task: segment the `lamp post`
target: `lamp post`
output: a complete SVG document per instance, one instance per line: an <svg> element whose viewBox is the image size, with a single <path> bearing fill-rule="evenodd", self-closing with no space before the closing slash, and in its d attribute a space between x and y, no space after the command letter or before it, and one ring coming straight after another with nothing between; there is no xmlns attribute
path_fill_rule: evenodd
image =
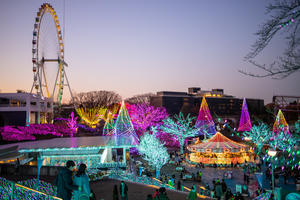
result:
<svg viewBox="0 0 300 200"><path fill-rule="evenodd" d="M276 156L277 152L276 150L269 150L268 153L268 155L272 157L272 191L273 195L275 195L274 192L274 187L275 189L274 184L274 157Z"/></svg>

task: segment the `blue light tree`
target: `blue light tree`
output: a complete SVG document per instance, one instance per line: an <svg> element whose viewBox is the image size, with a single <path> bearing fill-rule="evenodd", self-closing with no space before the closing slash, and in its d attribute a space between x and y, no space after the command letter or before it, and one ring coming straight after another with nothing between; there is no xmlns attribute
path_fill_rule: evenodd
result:
<svg viewBox="0 0 300 200"><path fill-rule="evenodd" d="M146 160L149 164L151 166L156 169L156 178L158 178L160 174L160 170L162 167L164 165L169 161L170 157L164 144L159 141L160 140L155 137L156 132L157 132L156 128L152 128L152 130L153 134L149 134L147 131L141 138L139 146L137 148L139 152L142 156L144 160Z"/></svg>
<svg viewBox="0 0 300 200"><path fill-rule="evenodd" d="M175 120L169 117L162 122L165 123L161 126L161 130L167 133L177 136L177 139L180 144L180 153L183 154L183 149L184 143L186 138L191 137L193 137L197 135L200 129L193 126L192 127L192 122L194 118L192 117L188 114L186 118L184 116L180 111L179 115L175 115L174 118Z"/></svg>

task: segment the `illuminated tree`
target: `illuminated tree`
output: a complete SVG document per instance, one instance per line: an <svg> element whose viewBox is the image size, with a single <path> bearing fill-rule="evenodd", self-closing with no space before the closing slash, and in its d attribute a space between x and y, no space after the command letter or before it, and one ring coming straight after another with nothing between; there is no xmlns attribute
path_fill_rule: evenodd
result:
<svg viewBox="0 0 300 200"><path fill-rule="evenodd" d="M274 123L273 128L273 132L277 134L282 131L289 135L290 135L289 128L289 127L281 110L279 110Z"/></svg>
<svg viewBox="0 0 300 200"><path fill-rule="evenodd" d="M79 117L75 117L74 119L74 113L73 111L70 115L71 118L67 119L67 125L70 129L71 133L71 136L77 132L78 125L77 122L77 118Z"/></svg>
<svg viewBox="0 0 300 200"><path fill-rule="evenodd" d="M125 136L131 138L133 142L137 144L139 141L139 139L136 134L133 126L129 115L124 102L123 100L121 107L119 111L117 121L116 119L115 125L113 131L113 135L118 136Z"/></svg>
<svg viewBox="0 0 300 200"><path fill-rule="evenodd" d="M265 124L261 122L259 122L259 124L252 127L251 131L247 131L243 132L243 136L250 140L257 145L256 151L257 149L257 154L260 154L262 149L264 145L269 143L269 141L272 136L272 132L269 127Z"/></svg>
<svg viewBox="0 0 300 200"><path fill-rule="evenodd" d="M106 108L99 107L97 108L84 108L80 107L82 108L77 108L76 110L78 114L85 123L89 126L93 128L95 128L101 119L104 115L106 111Z"/></svg>
<svg viewBox="0 0 300 200"><path fill-rule="evenodd" d="M175 115L174 118L175 120L169 117L167 119L163 120L163 125L161 126L161 130L167 133L169 133L176 136L178 141L180 144L180 151L182 155L183 153L183 149L184 143L186 138L196 136L199 130L199 128L194 128L196 127L192 126L192 121L194 118L189 116L189 113L186 118L185 118L181 112L180 111L179 115Z"/></svg>
<svg viewBox="0 0 300 200"><path fill-rule="evenodd" d="M112 135L113 133L115 122L114 124L113 115L111 112L108 112L107 116L105 120L105 124L103 130L103 135Z"/></svg>
<svg viewBox="0 0 300 200"><path fill-rule="evenodd" d="M299 119L296 123L295 121L295 132L296 134L300 134L300 121Z"/></svg>
<svg viewBox="0 0 300 200"><path fill-rule="evenodd" d="M257 154L263 153L261 151L264 146L271 149L281 152L277 154L275 160L275 168L281 166L284 168L284 166L290 166L294 168L300 165L299 164L300 151L295 150L295 145L297 140L296 138L287 134L283 128L279 131L275 133L265 124L260 122L258 126L254 125L252 128L251 132L243 132L243 135L249 139L257 145ZM264 159L271 160L272 158L268 154L264 154Z"/></svg>
<svg viewBox="0 0 300 200"><path fill-rule="evenodd" d="M214 134L216 133L215 124L212 119L212 117L210 113L208 105L204 96L202 99L202 102L200 108L198 117L196 123L195 127L199 128L199 133L197 134L203 135L210 134Z"/></svg>
<svg viewBox="0 0 300 200"><path fill-rule="evenodd" d="M155 136L156 132L157 132L156 128L152 128L153 135L148 133L150 132L146 132L141 138L140 143L137 149L142 156L144 160L146 160L149 164L151 166L156 169L156 178L158 178L160 173L160 169L169 161L169 155L166 148Z"/></svg>
<svg viewBox="0 0 300 200"><path fill-rule="evenodd" d="M241 115L240 120L238 131L251 131L251 129L252 127L250 118L247 105L246 100L244 97L243 103Z"/></svg>
<svg viewBox="0 0 300 200"><path fill-rule="evenodd" d="M165 119L168 115L165 108L161 107L155 107L145 103L141 104L131 105L128 109L129 114L135 129L139 134L140 135L144 134L151 126L156 126L159 124L161 124L163 119Z"/></svg>

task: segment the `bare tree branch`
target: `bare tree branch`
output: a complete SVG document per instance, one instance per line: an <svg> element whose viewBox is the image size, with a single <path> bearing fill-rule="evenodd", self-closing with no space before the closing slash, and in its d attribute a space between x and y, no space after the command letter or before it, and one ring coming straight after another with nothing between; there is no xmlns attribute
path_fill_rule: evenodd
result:
<svg viewBox="0 0 300 200"><path fill-rule="evenodd" d="M270 4L266 9L267 13L273 13L271 19L267 20L255 34L259 37L256 42L252 46L252 51L245 56L246 61L265 72L264 74L256 74L242 70L239 70L240 73L251 76L256 77L271 77L275 79L282 79L287 77L300 69L300 51L299 47L300 41L300 32L299 28L300 20L300 0L292 0L288 1L282 0L275 0L275 2ZM287 41L287 47L279 58L270 65L260 64L253 60L253 59L265 49L273 38L280 33L285 31L290 34L285 38Z"/></svg>
<svg viewBox="0 0 300 200"><path fill-rule="evenodd" d="M79 93L74 95L74 103L76 106L77 107L92 108L103 107L107 107L113 104L118 103L122 100L121 99L120 95L114 92L110 91L91 91L93 92Z"/></svg>
<svg viewBox="0 0 300 200"><path fill-rule="evenodd" d="M153 95L154 96L156 95L152 93L146 93L144 94L136 95L132 97L125 100L127 102L131 104L141 104L143 103L150 104L150 99Z"/></svg>

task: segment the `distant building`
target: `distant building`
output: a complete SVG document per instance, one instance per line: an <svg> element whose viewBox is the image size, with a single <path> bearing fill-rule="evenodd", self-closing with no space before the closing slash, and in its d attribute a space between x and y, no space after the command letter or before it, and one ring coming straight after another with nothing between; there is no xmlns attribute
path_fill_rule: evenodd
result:
<svg viewBox="0 0 300 200"><path fill-rule="evenodd" d="M163 91L157 92L156 96L151 97L150 104L154 106L162 106L166 108L167 112L171 115L177 114L182 111L185 115L189 113L193 116L198 116L198 114L203 96L205 96L211 113L213 117L217 117L231 119L235 124L238 123L241 111L243 99L236 98L233 96L224 94L224 89L213 89L210 91L205 91L198 87L188 88L188 93L184 92L179 92ZM253 114L260 114L264 112L264 100L258 99L246 99L250 115Z"/></svg>
<svg viewBox="0 0 300 200"><path fill-rule="evenodd" d="M19 91L16 93L0 93L0 126L9 125L25 125L37 123L41 122L42 123L51 122L53 117L53 103L51 99L47 98L39 97L35 94L27 93Z"/></svg>

